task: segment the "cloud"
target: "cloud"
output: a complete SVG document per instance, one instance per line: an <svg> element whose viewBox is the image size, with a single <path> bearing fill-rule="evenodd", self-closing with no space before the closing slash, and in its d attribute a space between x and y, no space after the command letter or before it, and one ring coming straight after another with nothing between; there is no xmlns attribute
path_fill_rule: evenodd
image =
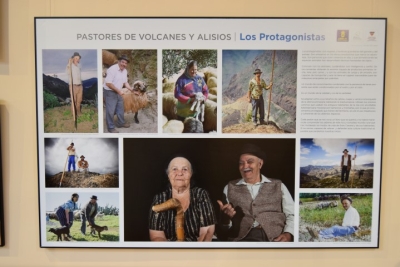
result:
<svg viewBox="0 0 400 267"><path fill-rule="evenodd" d="M316 166L333 166L341 164L339 160L336 161L332 159L316 159L311 161L311 165Z"/></svg>
<svg viewBox="0 0 400 267"><path fill-rule="evenodd" d="M301 145L300 154L304 155L309 154L311 150L309 148L302 146Z"/></svg>
<svg viewBox="0 0 400 267"><path fill-rule="evenodd" d="M357 156L355 161L356 165L361 165L365 164L374 163L374 155L372 154L365 154L367 155Z"/></svg>
<svg viewBox="0 0 400 267"><path fill-rule="evenodd" d="M63 138L46 141L45 154L45 170L46 174L51 175L61 172L64 170L65 163L67 159L67 148L71 142L74 142L78 156L84 155L89 164L89 171L103 174L108 173L118 173L119 168L118 165L118 139L114 138L81 138L72 140Z"/></svg>
<svg viewBox="0 0 400 267"><path fill-rule="evenodd" d="M348 143L348 139L313 139L314 145L321 147L321 149L325 151L327 154L326 156L338 155L342 154L344 149L347 148Z"/></svg>

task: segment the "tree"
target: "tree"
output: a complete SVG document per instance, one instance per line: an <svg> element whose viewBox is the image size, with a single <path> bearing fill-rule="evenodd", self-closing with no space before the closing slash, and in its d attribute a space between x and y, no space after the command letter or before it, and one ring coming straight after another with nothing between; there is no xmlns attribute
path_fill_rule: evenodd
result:
<svg viewBox="0 0 400 267"><path fill-rule="evenodd" d="M187 64L191 59L197 61L199 69L207 67L212 67L217 68L217 50L163 50L162 55L162 68L163 76L168 78L182 69L185 69Z"/></svg>

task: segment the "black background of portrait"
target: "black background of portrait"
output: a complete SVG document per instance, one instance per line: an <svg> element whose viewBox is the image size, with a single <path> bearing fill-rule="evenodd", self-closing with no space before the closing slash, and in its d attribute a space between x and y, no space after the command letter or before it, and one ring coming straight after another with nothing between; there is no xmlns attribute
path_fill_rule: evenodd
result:
<svg viewBox="0 0 400 267"><path fill-rule="evenodd" d="M257 145L266 153L267 158L260 172L270 178L280 179L286 186L293 197L295 196L295 139L227 138L196 138L181 136L177 138L124 138L123 144L124 172L124 231L125 241L149 241L148 219L152 201L155 195L165 190L168 185L168 178L165 171L170 160L177 154L184 156L190 161L194 169L194 173L192 177L195 181L195 185L208 191L218 219L219 209L217 199L221 200L223 188L231 180L241 178L238 166L239 158L239 152L244 144L249 143Z"/></svg>

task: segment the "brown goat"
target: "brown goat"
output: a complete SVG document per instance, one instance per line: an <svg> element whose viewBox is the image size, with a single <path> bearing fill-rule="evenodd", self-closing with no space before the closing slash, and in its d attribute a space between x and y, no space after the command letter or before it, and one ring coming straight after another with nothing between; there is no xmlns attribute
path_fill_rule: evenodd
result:
<svg viewBox="0 0 400 267"><path fill-rule="evenodd" d="M131 112L135 114L134 118L136 123L140 123L137 117L138 115L138 111L141 109L146 107L148 103L148 100L146 92L147 85L144 82L140 81L135 81L132 87L134 89L132 92L125 88L123 89L124 91L124 95L122 96L124 101L124 111L127 113Z"/></svg>

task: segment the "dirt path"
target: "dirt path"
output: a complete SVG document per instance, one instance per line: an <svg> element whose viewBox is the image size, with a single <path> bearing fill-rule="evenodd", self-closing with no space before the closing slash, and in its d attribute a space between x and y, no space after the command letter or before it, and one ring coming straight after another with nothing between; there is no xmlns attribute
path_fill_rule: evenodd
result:
<svg viewBox="0 0 400 267"><path fill-rule="evenodd" d="M284 133L284 131L280 129L273 125L260 125L254 126L254 124L249 122L248 123L244 123L232 125L224 128L222 130L223 133Z"/></svg>
<svg viewBox="0 0 400 267"><path fill-rule="evenodd" d="M120 133L157 133L157 113L150 107L145 108L145 109L139 110L138 116L139 124L135 123L134 118L134 113L125 113L124 116L125 122L131 123L129 128L115 128ZM105 108L103 108L103 112L104 116L103 121L103 132L108 134L107 125L105 119ZM113 120L116 121L116 116Z"/></svg>

